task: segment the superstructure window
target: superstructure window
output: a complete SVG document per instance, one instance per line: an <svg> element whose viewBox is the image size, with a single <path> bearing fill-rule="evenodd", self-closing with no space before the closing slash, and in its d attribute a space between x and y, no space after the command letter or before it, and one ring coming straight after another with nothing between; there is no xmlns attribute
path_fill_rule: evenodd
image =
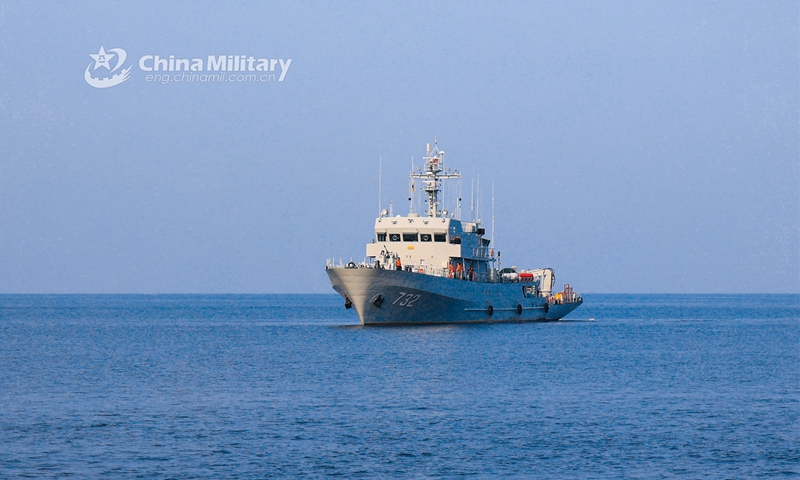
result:
<svg viewBox="0 0 800 480"><path fill-rule="evenodd" d="M446 233L434 233L434 241L437 242L446 242Z"/></svg>
<svg viewBox="0 0 800 480"><path fill-rule="evenodd" d="M382 233L377 233L377 241L382 242L382 241L386 241L386 233L384 232Z"/></svg>
<svg viewBox="0 0 800 480"><path fill-rule="evenodd" d="M418 234L416 233L403 233L402 235L404 243L405 242L414 242L418 241Z"/></svg>
<svg viewBox="0 0 800 480"><path fill-rule="evenodd" d="M391 242L399 242L400 240L400 234L396 233L391 233L393 234L389 234L389 238Z"/></svg>
<svg viewBox="0 0 800 480"><path fill-rule="evenodd" d="M430 242L432 241L432 237L430 233L424 233L420 234L420 241L425 242Z"/></svg>

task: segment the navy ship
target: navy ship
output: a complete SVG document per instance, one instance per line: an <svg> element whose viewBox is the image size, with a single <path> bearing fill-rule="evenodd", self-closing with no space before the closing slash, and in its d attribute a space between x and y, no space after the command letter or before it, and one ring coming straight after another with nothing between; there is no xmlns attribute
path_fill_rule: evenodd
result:
<svg viewBox="0 0 800 480"><path fill-rule="evenodd" d="M462 178L460 172L444 167L444 153L434 141L434 147L427 145L424 167L412 170L410 176L412 194L410 211L407 216L394 215L384 208L375 221L373 239L366 247L366 258L360 263L328 260L326 270L334 290L344 298L344 307L354 309L363 325L475 323L498 322L554 321L562 318L582 304L583 300L567 283L561 292L553 292L555 273L553 268L519 269L515 267L499 268L500 256L479 220L464 221L460 219L460 197L455 212L449 213L442 205L442 181ZM419 182L427 199L424 215L413 212L414 182Z"/></svg>

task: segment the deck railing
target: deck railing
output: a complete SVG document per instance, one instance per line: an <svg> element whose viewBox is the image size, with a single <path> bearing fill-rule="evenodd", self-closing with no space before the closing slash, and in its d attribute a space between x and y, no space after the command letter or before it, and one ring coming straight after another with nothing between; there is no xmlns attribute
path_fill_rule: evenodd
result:
<svg viewBox="0 0 800 480"><path fill-rule="evenodd" d="M446 278L451 278L468 281L472 281L488 283L512 283L498 275L496 271L482 272L473 272L471 278L468 270L455 271L451 272L448 268L439 266L427 265L402 265L402 270L407 272L416 273ZM370 262L365 260L360 263L355 263L354 261L344 262L340 259L327 259L326 264L326 269L341 268L357 268L376 269L385 268L389 270L396 270L396 268L392 263L388 268L380 266L378 262Z"/></svg>

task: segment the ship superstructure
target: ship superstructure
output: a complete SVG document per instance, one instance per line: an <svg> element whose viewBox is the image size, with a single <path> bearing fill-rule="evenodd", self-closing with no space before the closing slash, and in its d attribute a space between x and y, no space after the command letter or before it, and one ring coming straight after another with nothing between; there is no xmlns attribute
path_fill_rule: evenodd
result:
<svg viewBox="0 0 800 480"><path fill-rule="evenodd" d="M583 299L566 284L563 292L552 293L556 275L551 267L518 271L516 267L497 269L499 257L479 220L461 221L460 217L460 200L455 212L449 212L441 206L442 181L462 178L460 173L445 167L444 153L435 141L433 149L428 143L424 166L411 172L412 194L414 182L419 181L427 199L425 215L410 211L407 216L391 216L389 211L383 209L374 224L374 238L366 247L366 257L363 262L338 265L329 260L326 269L333 287L344 299L346 308L354 307L363 324L455 323L472 322L558 320L579 306Z"/></svg>

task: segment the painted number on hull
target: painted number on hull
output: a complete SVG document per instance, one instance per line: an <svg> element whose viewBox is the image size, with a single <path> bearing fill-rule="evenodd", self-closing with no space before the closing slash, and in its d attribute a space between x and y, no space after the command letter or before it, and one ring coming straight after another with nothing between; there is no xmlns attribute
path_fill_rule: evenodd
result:
<svg viewBox="0 0 800 480"><path fill-rule="evenodd" d="M407 307L411 308L416 301L420 298L420 295L410 294L403 292L399 292L400 296L391 304L403 307Z"/></svg>

